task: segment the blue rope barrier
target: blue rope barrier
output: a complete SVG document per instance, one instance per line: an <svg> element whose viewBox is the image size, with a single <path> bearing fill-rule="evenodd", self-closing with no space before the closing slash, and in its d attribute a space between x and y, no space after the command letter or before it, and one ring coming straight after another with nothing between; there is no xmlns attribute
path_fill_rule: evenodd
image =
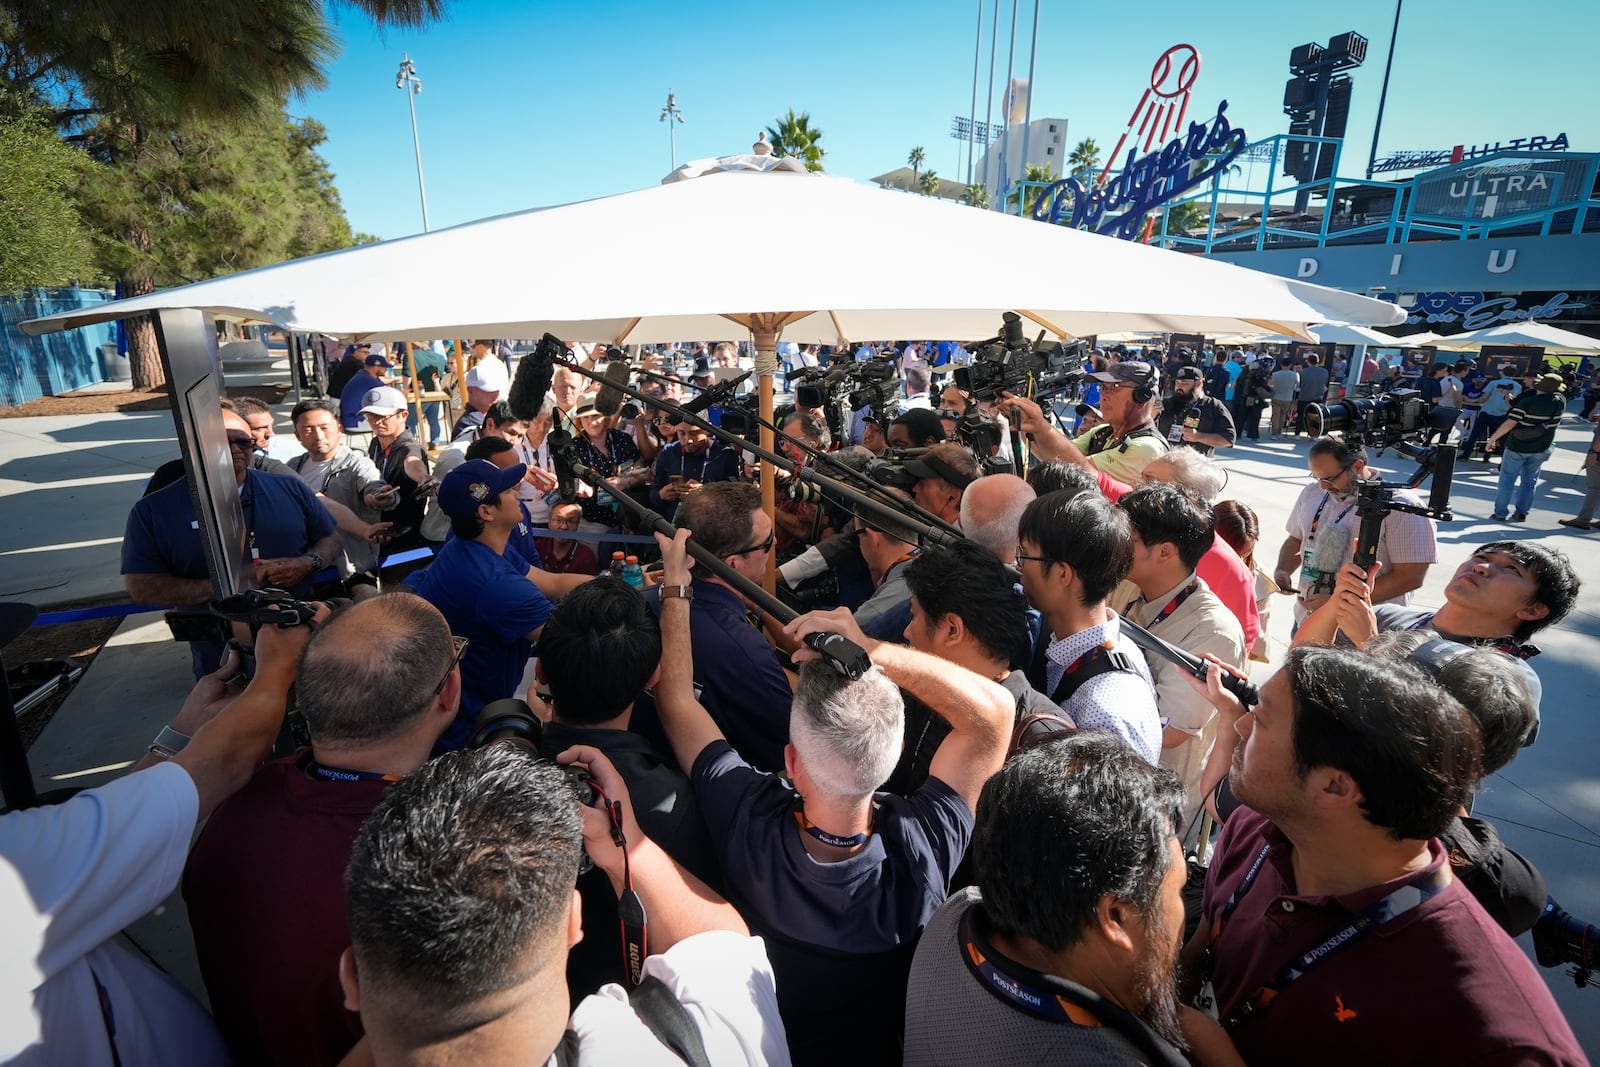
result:
<svg viewBox="0 0 1600 1067"><path fill-rule="evenodd" d="M101 606L44 613L40 614L32 625L36 627L169 610L172 605L148 605L129 603L115 603ZM601 542L655 544L654 536L622 534L588 531L560 531L560 539ZM431 548L425 546L384 557L381 567L386 568L430 557L435 553ZM336 581L341 577L335 568L327 568L313 576L312 582Z"/></svg>

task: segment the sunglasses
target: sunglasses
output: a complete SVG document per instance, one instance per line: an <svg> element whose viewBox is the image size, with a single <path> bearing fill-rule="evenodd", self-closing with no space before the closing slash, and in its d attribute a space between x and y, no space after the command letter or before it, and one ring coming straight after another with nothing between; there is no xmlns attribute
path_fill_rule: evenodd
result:
<svg viewBox="0 0 1600 1067"><path fill-rule="evenodd" d="M433 691L434 696L440 695L451 674L460 663L469 644L469 640L464 637L452 637L453 654L450 662L443 676Z"/></svg>
<svg viewBox="0 0 1600 1067"><path fill-rule="evenodd" d="M230 436L228 439L228 446L230 451L234 451L250 453L254 451L256 446L253 438L247 437L239 438Z"/></svg>
<svg viewBox="0 0 1600 1067"><path fill-rule="evenodd" d="M762 542L728 554L732 556L738 556L756 552L767 552L774 546L775 542L775 530Z"/></svg>

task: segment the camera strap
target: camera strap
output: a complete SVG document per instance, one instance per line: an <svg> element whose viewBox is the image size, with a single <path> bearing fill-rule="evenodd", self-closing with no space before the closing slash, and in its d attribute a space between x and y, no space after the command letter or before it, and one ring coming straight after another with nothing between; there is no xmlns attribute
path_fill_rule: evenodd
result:
<svg viewBox="0 0 1600 1067"><path fill-rule="evenodd" d="M593 788L600 798L601 806L608 820L611 841L622 852L623 866L623 887L618 898L618 910L624 959L624 973L627 987L631 990L639 986L644 979L643 966L648 953L647 916L642 902L633 888L627 842L622 826L621 803L609 800L597 783L593 783Z"/></svg>

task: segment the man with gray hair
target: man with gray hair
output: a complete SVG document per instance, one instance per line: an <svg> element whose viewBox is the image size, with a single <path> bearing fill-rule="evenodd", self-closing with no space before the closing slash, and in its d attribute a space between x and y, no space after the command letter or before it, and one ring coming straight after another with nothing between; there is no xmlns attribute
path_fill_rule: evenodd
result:
<svg viewBox="0 0 1600 1067"><path fill-rule="evenodd" d="M974 807L983 783L1003 762L1015 715L1015 700L1001 685L952 663L864 636L848 609L809 613L791 622L785 632L801 642L812 634L836 633L867 651L877 665L854 682L845 678L806 647L794 656L803 664L791 711L784 777L756 771L738 757L696 698L689 669L691 588L686 558L686 531L673 540L657 535L663 551L661 676L656 689L657 707L680 764L688 772L722 859L729 895L769 947L795 1064L823 1063L838 1059L838 1035L817 1021L850 1019L850 1060L874 1063L897 1060L906 974L916 937L943 899L970 837ZM898 685L948 721L951 731L932 758L927 782L907 798L875 792L895 766L903 741L903 703Z"/></svg>

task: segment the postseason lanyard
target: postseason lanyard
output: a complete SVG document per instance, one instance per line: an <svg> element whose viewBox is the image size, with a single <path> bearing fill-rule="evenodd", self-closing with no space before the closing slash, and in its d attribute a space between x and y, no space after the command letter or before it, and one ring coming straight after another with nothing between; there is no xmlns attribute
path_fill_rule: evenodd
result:
<svg viewBox="0 0 1600 1067"><path fill-rule="evenodd" d="M1354 915L1346 925L1288 961L1241 1003L1240 1007L1228 1018L1220 1020L1225 1029L1232 1032L1257 1015L1265 1011L1279 994L1314 968L1370 934L1426 902L1448 887L1453 879L1449 863L1441 863L1436 870L1421 880L1401 886ZM1215 947L1232 913L1254 884L1273 846L1265 842L1244 878L1225 904L1207 947L1203 972L1208 983L1215 964Z"/></svg>
<svg viewBox="0 0 1600 1067"><path fill-rule="evenodd" d="M958 942L963 963L977 982L998 999L1024 1013L1049 1022L1092 1028L1108 1027L1121 1034L1141 1050L1154 1067L1178 1067L1188 1062L1168 1048L1161 1046L1138 1020L1113 1004L1105 1002L1087 1004L1079 1002L1084 993L1075 993L1070 985L1010 961L1008 969L1003 970L993 961L1001 956L980 934L972 909L968 909L961 917L958 932Z"/></svg>
<svg viewBox="0 0 1600 1067"><path fill-rule="evenodd" d="M833 847L844 849L852 849L865 845L872 837L877 807L874 803L872 818L867 832L846 836L834 835L814 825L805 814L803 808L795 811L794 815L802 831L816 840Z"/></svg>
<svg viewBox="0 0 1600 1067"><path fill-rule="evenodd" d="M1199 582L1198 578L1194 578L1175 596L1162 609L1147 625L1146 629L1152 629L1175 613L1187 599L1197 591Z"/></svg>
<svg viewBox="0 0 1600 1067"><path fill-rule="evenodd" d="M241 499L242 507L246 527L247 547L252 564L259 564L261 560L261 554L257 543L255 513L255 488L247 479Z"/></svg>
<svg viewBox="0 0 1600 1067"><path fill-rule="evenodd" d="M324 765L313 759L307 763L305 770L308 775L319 780L334 782L347 782L374 781L395 782L401 780L401 776L384 774L373 772L352 770Z"/></svg>

